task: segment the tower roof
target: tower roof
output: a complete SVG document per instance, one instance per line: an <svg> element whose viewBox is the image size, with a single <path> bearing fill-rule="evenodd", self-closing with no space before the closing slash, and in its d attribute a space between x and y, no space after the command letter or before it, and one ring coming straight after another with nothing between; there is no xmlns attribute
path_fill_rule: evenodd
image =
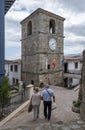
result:
<svg viewBox="0 0 85 130"><path fill-rule="evenodd" d="M16 0L5 0L5 14L6 14L12 5L15 1Z"/></svg>
<svg viewBox="0 0 85 130"><path fill-rule="evenodd" d="M29 18L29 19L33 17L35 15L39 13L45 14L51 17L54 17L59 19L63 21L66 19L58 15L56 15L56 14L43 9L39 8L36 10L23 20L22 19L21 24L26 20Z"/></svg>

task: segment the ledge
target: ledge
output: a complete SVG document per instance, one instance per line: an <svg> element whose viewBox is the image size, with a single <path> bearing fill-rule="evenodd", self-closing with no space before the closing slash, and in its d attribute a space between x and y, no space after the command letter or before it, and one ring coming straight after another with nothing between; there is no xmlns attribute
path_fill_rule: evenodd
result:
<svg viewBox="0 0 85 130"><path fill-rule="evenodd" d="M25 107L29 104L30 101L29 100L24 103L14 111L4 119L0 122L0 126L4 125L4 124L12 118Z"/></svg>

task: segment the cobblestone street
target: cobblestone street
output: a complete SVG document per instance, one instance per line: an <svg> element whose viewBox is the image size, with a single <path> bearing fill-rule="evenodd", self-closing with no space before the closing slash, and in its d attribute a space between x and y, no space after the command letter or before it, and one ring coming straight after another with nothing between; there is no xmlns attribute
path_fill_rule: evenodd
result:
<svg viewBox="0 0 85 130"><path fill-rule="evenodd" d="M85 122L83 122L80 118L79 114L72 112L71 108L72 106L72 102L75 100L77 100L78 94L78 89L76 92L75 89L71 90L66 89L61 87L53 87L55 86L51 87L54 89L56 97L57 108L56 109L52 111L52 116L51 121L48 121L44 119L43 112L43 102L41 103L40 112L40 117L37 121L33 121L33 114L32 112L30 113L27 112L27 107L26 107L20 112L10 120L2 126L1 127L0 129L2 130L3 129L9 129L7 128L14 130L53 130L51 129L56 130L85 130Z"/></svg>

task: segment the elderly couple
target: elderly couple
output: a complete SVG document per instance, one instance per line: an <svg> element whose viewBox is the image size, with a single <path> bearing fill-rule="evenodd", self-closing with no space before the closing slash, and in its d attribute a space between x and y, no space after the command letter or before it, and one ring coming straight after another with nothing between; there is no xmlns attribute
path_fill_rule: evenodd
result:
<svg viewBox="0 0 85 130"><path fill-rule="evenodd" d="M30 102L33 106L34 120L37 120L39 117L39 109L41 101L42 99L43 101L44 109L44 113L45 119L50 120L51 118L51 111L52 103L52 99L53 97L53 102L55 102L55 98L54 91L50 88L48 84L46 84L44 89L42 91L40 95L39 88L37 87L35 87L35 90L31 98L31 101Z"/></svg>

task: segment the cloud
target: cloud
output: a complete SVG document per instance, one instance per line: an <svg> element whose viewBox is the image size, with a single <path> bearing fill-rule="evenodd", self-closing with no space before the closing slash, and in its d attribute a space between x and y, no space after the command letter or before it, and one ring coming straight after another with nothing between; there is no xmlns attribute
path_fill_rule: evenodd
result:
<svg viewBox="0 0 85 130"><path fill-rule="evenodd" d="M82 52L82 51L85 47L85 13L85 9L84 4L85 6L85 2L84 0L80 1L76 0L41 0L16 0L15 2L8 12L5 17L5 39L6 51L7 49L6 54L9 59L10 55L8 56L7 52L8 52L8 48L10 49L11 47L11 50L17 48L15 47L20 48L21 44L21 27L20 22L38 8L42 8L56 14L61 16L65 18L64 25L64 33L65 37L64 42L64 52L65 54L70 53L79 53L79 51ZM16 53L16 54L21 56L21 52L19 50L19 53ZM13 53L12 54L13 56Z"/></svg>
<svg viewBox="0 0 85 130"><path fill-rule="evenodd" d="M81 35L82 36L75 35L74 33L68 32L68 34L66 34L65 41L68 42L66 41L74 42L72 41L79 43L80 41L85 42L85 37Z"/></svg>
<svg viewBox="0 0 85 130"><path fill-rule="evenodd" d="M72 41L68 40L68 41L64 43L64 55L71 54L77 54L82 53L85 47L85 41L79 41L79 43L77 39L77 41Z"/></svg>
<svg viewBox="0 0 85 130"><path fill-rule="evenodd" d="M83 23L84 24L74 25L66 27L66 32L69 32L75 35L85 37L85 24Z"/></svg>
<svg viewBox="0 0 85 130"><path fill-rule="evenodd" d="M5 29L6 29L5 34L5 44L6 48L8 46L20 46L21 33L20 24L16 23L18 22L11 21L9 23L8 21L8 25L7 23Z"/></svg>
<svg viewBox="0 0 85 130"><path fill-rule="evenodd" d="M14 46L9 47L11 46L7 47L5 47L5 59L9 59L14 60L12 59L17 59L21 58L21 47L19 46L20 47Z"/></svg>
<svg viewBox="0 0 85 130"><path fill-rule="evenodd" d="M76 13L85 12L85 0L80 1L76 0L59 0L59 2L62 6L62 8L66 8L67 10L71 10L71 11Z"/></svg>
<svg viewBox="0 0 85 130"><path fill-rule="evenodd" d="M83 52L84 49L83 46L81 44L79 45L78 46L76 44L74 45L73 43L71 46L70 45L67 45L64 47L64 55L67 55L67 54L79 54ZM72 46L73 45L73 46ZM77 46L77 47L76 46Z"/></svg>

